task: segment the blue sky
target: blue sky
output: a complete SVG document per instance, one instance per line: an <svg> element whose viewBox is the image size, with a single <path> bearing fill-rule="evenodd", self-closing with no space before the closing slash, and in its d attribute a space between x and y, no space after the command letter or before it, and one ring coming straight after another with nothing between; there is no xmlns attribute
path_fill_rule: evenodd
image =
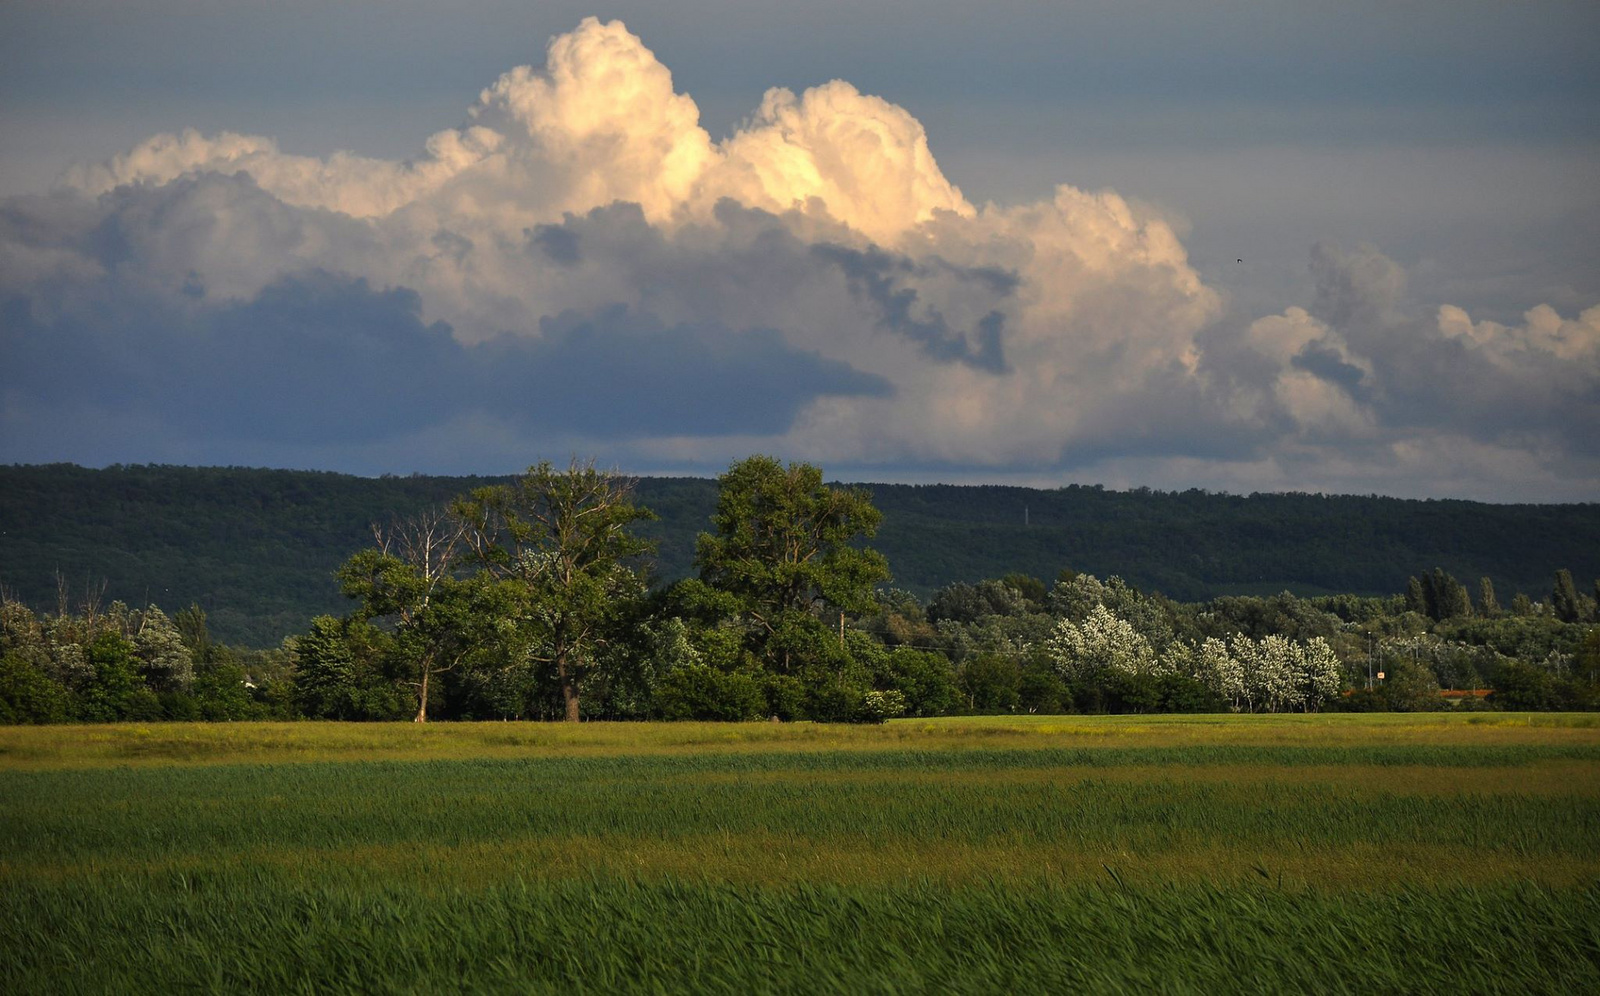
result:
<svg viewBox="0 0 1600 996"><path fill-rule="evenodd" d="M14 359L0 378L0 459L257 463L362 471L503 471L575 450L640 471L709 472L755 449L811 460L850 478L1331 490L1504 499L1593 499L1600 495L1600 345L1600 163L1600 7L1581 3L664 4L19 2L0 11L1 348ZM638 50L574 45L575 87L605 58L656 86L618 118L561 118L556 104L605 115L633 88L589 95L538 87L549 43L591 15L623 21ZM429 344L439 382L420 400L402 382L407 348L361 338L374 321ZM594 160L599 126L614 148L677 149L681 160L639 175L637 159ZM311 327L325 348L319 377L296 367ZM465 136L459 163L423 148L439 132ZM483 103L478 94L523 64L533 75ZM328 384L365 384L354 410ZM219 143L222 132L274 140L267 146ZM148 141L197 129L184 147ZM880 161L858 143L887 135ZM433 163L427 178L386 165ZM761 110L774 86L794 97ZM806 92L839 79L850 91Z"/></svg>

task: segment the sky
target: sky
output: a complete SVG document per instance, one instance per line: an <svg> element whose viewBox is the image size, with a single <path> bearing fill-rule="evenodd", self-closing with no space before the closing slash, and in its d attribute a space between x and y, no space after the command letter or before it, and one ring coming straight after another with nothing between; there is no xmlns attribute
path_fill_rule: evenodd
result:
<svg viewBox="0 0 1600 996"><path fill-rule="evenodd" d="M1503 501L1600 501L1600 6L1589 2L969 3L557 2L10 0L0 23L0 461L281 466L365 473L502 473L578 454L633 473L715 473L754 451L820 464L836 479L1361 493Z"/></svg>

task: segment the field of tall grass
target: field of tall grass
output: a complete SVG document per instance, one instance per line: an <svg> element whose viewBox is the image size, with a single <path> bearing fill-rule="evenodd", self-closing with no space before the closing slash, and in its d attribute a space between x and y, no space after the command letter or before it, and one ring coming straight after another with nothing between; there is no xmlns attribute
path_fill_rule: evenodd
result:
<svg viewBox="0 0 1600 996"><path fill-rule="evenodd" d="M904 721L877 727L759 724L174 725L0 729L0 991L300 990L409 992L446 989L739 992L1222 989L1600 991L1600 728L1591 716L1474 714L1417 716L1071 717Z"/></svg>

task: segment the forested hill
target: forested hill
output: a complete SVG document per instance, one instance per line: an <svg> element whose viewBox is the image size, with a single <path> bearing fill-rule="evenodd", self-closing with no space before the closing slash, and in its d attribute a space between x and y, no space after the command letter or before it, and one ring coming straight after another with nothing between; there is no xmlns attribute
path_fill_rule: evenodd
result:
<svg viewBox="0 0 1600 996"><path fill-rule="evenodd" d="M1049 580L1063 567L1109 575L1186 600L1241 593L1398 593L1409 576L1440 566L1468 582L1488 574L1506 603L1518 591L1545 598L1555 569L1567 566L1579 579L1600 577L1600 505L1509 505L1341 496L1123 492L1076 486L1051 491L1007 487L868 485L885 519L874 545L887 555L898 586L924 594L946 583L1022 572ZM497 479L417 476L370 479L330 473L227 468L119 467L101 470L52 465L0 467L0 584L37 607L54 607L58 569L71 585L75 604L89 583L106 582L105 598L178 609L195 601L207 610L214 635L228 641L266 646L303 629L314 614L346 610L330 574L349 554L370 542L369 523L432 505ZM639 499L661 517L643 530L661 543L656 575L669 580L691 573L695 534L707 525L717 494L714 480L650 477L640 482Z"/></svg>

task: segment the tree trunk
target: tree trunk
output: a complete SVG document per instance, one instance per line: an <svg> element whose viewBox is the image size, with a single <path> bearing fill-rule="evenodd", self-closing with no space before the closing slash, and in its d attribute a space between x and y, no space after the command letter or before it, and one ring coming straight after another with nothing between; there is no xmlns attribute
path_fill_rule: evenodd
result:
<svg viewBox="0 0 1600 996"><path fill-rule="evenodd" d="M431 672L428 667L424 666L422 674L419 696L419 710L413 722L422 723L427 722L427 708L429 679Z"/></svg>
<svg viewBox="0 0 1600 996"><path fill-rule="evenodd" d="M578 690L575 681L568 668L565 652L558 652L556 658L558 677L560 682L565 708L565 721L575 723L580 721L579 700Z"/></svg>

